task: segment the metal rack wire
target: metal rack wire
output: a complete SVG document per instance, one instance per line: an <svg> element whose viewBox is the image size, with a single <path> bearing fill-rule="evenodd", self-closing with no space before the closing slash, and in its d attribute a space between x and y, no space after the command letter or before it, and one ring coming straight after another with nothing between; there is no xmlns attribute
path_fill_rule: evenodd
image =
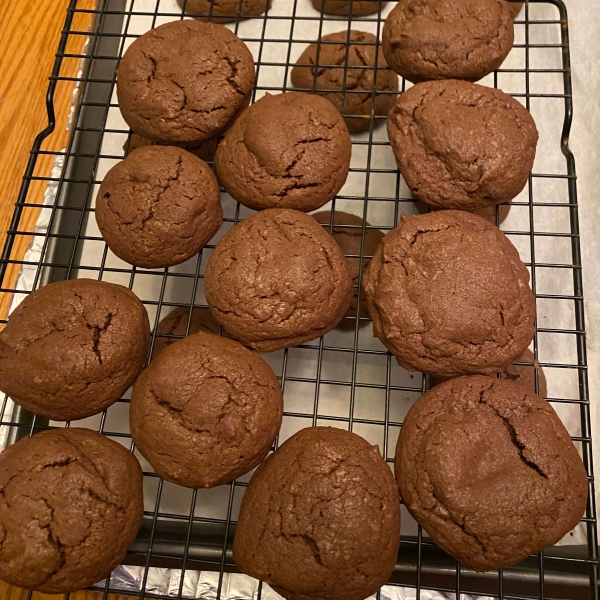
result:
<svg viewBox="0 0 600 600"><path fill-rule="evenodd" d="M581 451L589 478L589 503L580 531L583 544L551 548L511 568L485 574L469 572L437 548L405 514L401 550L390 585L414 588L419 599L423 590L435 590L452 594L475 593L502 598L598 598L598 544L596 526L575 161L567 145L573 112L567 15L563 0L529 0L516 27L515 58L484 82L511 93L555 128L555 137L540 142L539 152L554 157L535 167L525 191L510 206L516 217L502 225L530 269L533 289L541 309L533 348L538 367L543 367L555 393L549 400L565 418L577 414L571 435ZM35 140L0 262L1 293L24 294L51 281L75 277L94 277L127 285L141 297L154 325L175 306L206 306L202 290L204 267L217 238L197 257L182 266L159 270L136 269L120 261L108 250L94 226L94 198L104 170L122 158L131 132L120 119L114 91L116 66L128 44L146 29L187 14L171 0L100 0L94 9L81 8L79 0L70 1L47 96L48 126ZM348 428L379 444L385 458L391 463L397 435L408 406L430 385L427 377L402 371L382 345L372 339L368 319L359 319L315 342L265 357L280 377L287 405L280 440L306 425L329 424ZM130 593L139 598L157 596L145 588L149 566L219 572L217 595L220 599L225 573L235 571L231 550L237 512L248 476L215 490L172 490L139 455L145 470L145 520L126 562L145 567L141 591ZM382 15L351 20L319 16L304 0L276 0L266 14L248 21L237 19L232 28L249 46L255 56L257 76L254 99L266 92L290 90L289 73L300 51L327 32L367 28L381 38ZM363 216L362 229L392 230L402 213L415 212L414 203L394 163L384 129L376 125L386 117L373 118L369 132L354 137L350 181L330 207ZM53 99L57 84L75 82L79 89L67 148L56 148L46 143L55 125ZM56 424L30 414L4 399L0 427L7 435L7 443ZM127 445L132 445L127 423L128 399L124 399L97 417L83 423ZM34 181L55 187L55 193L44 207L47 229L29 232L22 227L24 213L39 209L40 199L34 193ZM16 259L13 250L17 238L31 236L40 248L39 260ZM224 196L225 231L250 213ZM7 269L11 266L31 272L31 286L7 283ZM73 28L74 17L84 12L94 17L91 32ZM70 41L79 36L90 37L85 52L70 52ZM62 165L51 174L40 169L40 158L48 156ZM64 76L64 64L81 60L80 74L74 78ZM551 9L551 19L535 10L541 6ZM506 89L505 82L520 82L515 89ZM111 590L109 580L104 587L105 599ZM502 207L496 210L496 222L500 224ZM357 90L342 90L343 98ZM550 66L549 52L557 63Z"/></svg>

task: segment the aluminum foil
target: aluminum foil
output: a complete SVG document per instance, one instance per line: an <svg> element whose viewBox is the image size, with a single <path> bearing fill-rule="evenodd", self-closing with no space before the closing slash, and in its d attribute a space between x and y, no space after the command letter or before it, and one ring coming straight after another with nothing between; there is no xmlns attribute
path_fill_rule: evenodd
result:
<svg viewBox="0 0 600 600"><path fill-rule="evenodd" d="M163 596L210 600L271 600L284 600L281 596L272 590L269 586L243 574L225 574L221 577L218 572L185 571L182 584L182 570L154 568L150 568L145 582L145 592ZM120 566L112 573L110 584L111 590L118 591L139 592L144 586L144 567L130 567ZM415 589L393 586L384 586L380 591L379 600L416 600L417 594ZM423 600L456 600L456 594L421 590L419 598ZM489 597L460 594L460 600L490 600ZM107 582L103 580L97 587L104 588ZM377 600L378 596L374 595L367 600Z"/></svg>

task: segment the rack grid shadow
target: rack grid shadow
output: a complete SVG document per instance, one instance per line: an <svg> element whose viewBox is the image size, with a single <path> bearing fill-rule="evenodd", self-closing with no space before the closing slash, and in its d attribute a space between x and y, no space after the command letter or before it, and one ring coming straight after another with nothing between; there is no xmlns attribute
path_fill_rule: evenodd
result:
<svg viewBox="0 0 600 600"><path fill-rule="evenodd" d="M575 534L576 544L561 544L531 557L516 566L480 575L464 568L434 545L403 508L402 542L398 562L389 585L415 588L417 599L425 589L459 595L469 593L502 598L598 598L598 558L584 316L575 160L567 144L573 112L567 14L563 0L529 0L515 23L515 46L502 68L481 83L500 88L520 99L532 112L541 132L537 159L526 189L509 206L498 206L492 217L514 243L529 269L538 307L537 333L533 344L536 378L541 367L548 381L549 397L582 454L589 478L589 499L586 514ZM120 115L115 94L116 67L125 49L140 34L161 23L187 17L185 0L98 0L96 8L82 7L83 0L70 0L47 96L49 124L35 141L0 262L1 291L18 299L48 282L75 277L90 277L127 285L144 301L153 327L176 306L204 307L203 276L208 256L224 232L252 213L223 193L225 221L221 231L198 256L174 268L150 270L134 268L119 260L104 244L94 220L94 202L98 186L107 170L124 156L131 134ZM357 317L317 341L265 356L280 378L285 398L285 413L279 443L304 426L327 424L350 429L376 444L391 464L398 432L409 406L431 385L428 377L402 370L380 342L373 338L369 319ZM155 566L220 573L217 597L221 597L224 573L236 571L231 552L237 512L249 476L212 490L187 490L165 483L138 453L145 474L145 522L125 561L148 569ZM356 28L374 33L379 41L385 17L394 1L373 16L351 19L319 15L308 0L275 0L264 15L227 24L246 42L255 58L257 76L253 99L291 89L290 71L303 50L324 34ZM348 182L327 209L332 210L331 229L339 210L363 217L362 234L369 228L390 231L402 215L420 211L396 167L385 130L385 117L372 116L370 130L353 136L353 156ZM67 425L41 419L3 399L0 428L5 444L49 427ZM78 424L96 429L134 450L128 428L128 400L127 396L100 415ZM76 84L67 148L53 147L54 97L58 85ZM32 238L34 252L20 259L15 256L16 241ZM42 210L35 230L24 229L24 214ZM89 15L92 25L88 31L73 27L77 15ZM66 77L65 66L77 60L78 76ZM158 596L144 587L138 592L124 592L139 598ZM75 38L88 39L82 52L71 51ZM113 591L107 579L103 596ZM360 285L364 256L354 255L361 265ZM358 91L347 89L343 97Z"/></svg>

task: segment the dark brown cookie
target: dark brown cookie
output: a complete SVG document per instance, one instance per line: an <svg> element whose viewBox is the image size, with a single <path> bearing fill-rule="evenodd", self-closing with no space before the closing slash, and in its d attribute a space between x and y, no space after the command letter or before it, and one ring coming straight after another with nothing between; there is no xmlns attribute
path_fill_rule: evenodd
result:
<svg viewBox="0 0 600 600"><path fill-rule="evenodd" d="M537 371L539 391L538 395L545 399L548 395L546 378L543 370L535 358L533 353L530 349L526 349L524 353L514 362L519 363L528 363L526 364L513 364L507 367L506 370L497 374L503 379L509 380L519 385L524 387L531 392L536 393L536 371ZM447 380L446 378L441 378L431 377L431 383L432 387L441 383Z"/></svg>
<svg viewBox="0 0 600 600"><path fill-rule="evenodd" d="M169 481L191 488L209 488L227 483L251 470L267 455L281 427L283 407L282 391L275 374L264 360L236 342L203 331L172 344L157 357L136 381L131 399L130 426L133 439L140 452L150 463L157 473Z"/></svg>
<svg viewBox="0 0 600 600"><path fill-rule="evenodd" d="M373 321L374 332L396 357L400 365L407 369L444 377L473 373L492 375L502 371L523 353L533 339L536 310L535 298L529 286L529 273L514 246L500 230L482 217L462 211L448 210L409 217L403 215L399 226L386 235L366 270L363 282L369 313Z"/></svg>
<svg viewBox="0 0 600 600"><path fill-rule="evenodd" d="M272 96L267 94L244 112L227 132L217 151L215 163L219 179L229 194L243 205L256 210L273 207L292 208L306 212L318 209L334 198L345 182L349 171L351 152L351 140L343 118L330 102L316 95L293 92Z"/></svg>
<svg viewBox="0 0 600 600"><path fill-rule="evenodd" d="M210 333L219 334L220 326L209 308L194 307L190 321L190 307L177 307L159 322L157 329L157 334L155 340L153 352L153 356L156 356L168 346L177 341L177 337L170 337L173 336L185 337L189 321L190 327L188 334L189 335L203 331Z"/></svg>
<svg viewBox="0 0 600 600"><path fill-rule="evenodd" d="M150 146L161 145L159 146L172 145L181 147L206 162L213 162L218 144L218 138L214 138L195 146L162 143L150 140L132 132L130 136L123 146L126 157L135 149Z"/></svg>
<svg viewBox="0 0 600 600"><path fill-rule="evenodd" d="M346 259L352 279L354 291L353 297L345 316L352 319L351 321L341 320L340 325L354 328L358 302L358 287L360 271L360 258L363 233L362 229L363 220L358 216L340 211L336 211L333 216L334 224L331 235L341 249ZM381 230L372 228L367 221L365 224L363 270L367 266L384 236ZM312 215L320 224L326 224L325 229L328 233L332 215L330 211L324 211ZM364 296L362 292L360 314L361 318L369 318Z"/></svg>
<svg viewBox="0 0 600 600"><path fill-rule="evenodd" d="M429 391L415 403L404 420L396 450L395 469L403 503L439 546L465 566L480 572L515 564L529 555L554 544L576 526L585 511L588 490L587 475L580 457L565 428L551 405L538 396L511 382L483 376L469 376L450 380Z"/></svg>
<svg viewBox="0 0 600 600"><path fill-rule="evenodd" d="M152 29L134 41L123 56L118 70L117 91L120 109L124 119L134 132L146 138L163 142L196 145L220 134L242 109L252 91L255 76L253 58L245 43L224 26L192 20L177 20Z"/></svg>
<svg viewBox="0 0 600 600"><path fill-rule="evenodd" d="M396 563L400 537L400 507L396 486L389 468L376 448L357 435L337 428L315 427L302 430L289 439L272 455L265 460L253 476L242 501L233 550L234 560L241 571L266 582L278 593L288 600L362 600L375 593L388 580Z"/></svg>
<svg viewBox="0 0 600 600"><path fill-rule="evenodd" d="M104 579L122 561L142 522L143 512L142 471L133 454L119 444L93 431L77 428L49 430L21 440L0 453L0 578L12 585L46 593L63 593L76 591Z"/></svg>
<svg viewBox="0 0 600 600"><path fill-rule="evenodd" d="M133 383L146 362L150 345L150 330L147 312L138 298L124 286L88 279L76 279L49 284L31 293L11 315L5 328L0 333L0 389L26 409L52 420L71 420L85 418L102 411L117 401Z"/></svg>
<svg viewBox="0 0 600 600"><path fill-rule="evenodd" d="M217 319L230 334L254 350L262 353L300 344L317 338L332 330L342 319L352 299L352 280L342 252L330 235L309 215L289 209L270 209L258 213L236 225L220 241L209 260L205 275L205 292L207 301Z"/></svg>
<svg viewBox="0 0 600 600"><path fill-rule="evenodd" d="M218 23L222 23L233 22L240 18L249 18L258 16L264 13L271 5L271 0L178 0L179 5L185 10L185 15L192 16L202 21L210 21Z"/></svg>
<svg viewBox="0 0 600 600"><path fill-rule="evenodd" d="M380 8L383 9L387 3L387 0L311 0L315 9L326 14L333 15L358 17L378 13Z"/></svg>
<svg viewBox="0 0 600 600"><path fill-rule="evenodd" d="M459 80L421 82L405 92L390 112L388 120L388 135L399 167L413 195L433 208L453 208L473 211L515 198L525 187L534 162L538 137L536 125L531 115L523 105L502 91Z"/></svg>
<svg viewBox="0 0 600 600"><path fill-rule="evenodd" d="M318 91L316 93L332 102L344 117L348 130L352 133L370 130L372 111L375 116L386 116L394 104L398 90L398 76L387 68L382 48L376 51L377 37L372 34L359 31L349 31L351 44L347 46L348 30L323 36L320 43L311 44L303 53L291 72L291 80L294 87L312 91L313 85ZM375 125L383 121L375 119ZM378 92L373 100L374 90Z"/></svg>
<svg viewBox="0 0 600 600"><path fill-rule="evenodd" d="M145 146L133 151L122 161L109 170L100 187L96 201L96 220L101 233L109 248L121 259L135 266L146 268L162 268L182 263L198 253L218 231L223 221L223 215L218 182L213 172L205 162L185 150L171 146Z"/></svg>
<svg viewBox="0 0 600 600"><path fill-rule="evenodd" d="M413 82L441 79L462 79L476 81L499 68L513 46L514 30L511 12L506 0L400 0L387 18L383 30L383 49L389 66L400 75Z"/></svg>
<svg viewBox="0 0 600 600"><path fill-rule="evenodd" d="M524 3L522 2L510 2L509 5L510 10L512 18L516 19L523 7Z"/></svg>

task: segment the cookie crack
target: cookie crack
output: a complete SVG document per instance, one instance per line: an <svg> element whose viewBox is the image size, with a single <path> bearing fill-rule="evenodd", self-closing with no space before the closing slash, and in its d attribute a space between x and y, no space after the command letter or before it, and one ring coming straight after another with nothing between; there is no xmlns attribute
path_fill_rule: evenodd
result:
<svg viewBox="0 0 600 600"><path fill-rule="evenodd" d="M479 395L479 403L488 406L501 419L509 434L513 444L518 451L520 459L527 467L531 469L544 479L548 479L548 475L544 472L542 468L533 461L525 456L526 445L518 440L518 434L509 417L504 416L497 408L485 401L484 395L487 390L482 390ZM494 386L492 385L489 389L490 389ZM522 398L525 400L526 396Z"/></svg>
<svg viewBox="0 0 600 600"><path fill-rule="evenodd" d="M171 176L162 184L161 188L153 199L149 207L148 215L141 219L141 228L143 229L147 222L155 218L155 210L157 206L161 201L162 197L167 191L171 190L171 184L178 181L182 170L182 164L183 158L179 154L175 168L175 174Z"/></svg>
<svg viewBox="0 0 600 600"><path fill-rule="evenodd" d="M229 55L224 56L224 57L230 68L232 72L230 76L229 74L226 78L229 84L234 90L238 94L242 96L246 96L244 92L237 80L239 74L238 67L238 61L234 61Z"/></svg>
<svg viewBox="0 0 600 600"><path fill-rule="evenodd" d="M54 534L52 526L52 522L43 526L42 529L46 530L48 542L53 546L58 553L59 557L58 565L52 571L46 575L38 585L44 585L53 577L61 571L66 563L66 550L65 546ZM46 499L42 497L42 501L50 512L50 521L54 522L54 509Z"/></svg>
<svg viewBox="0 0 600 600"><path fill-rule="evenodd" d="M485 542L474 532L469 530L464 520L469 516L465 514L462 519L462 522L455 517L453 513L449 510L441 499L437 495L434 488L432 490L432 497L436 504L444 510L450 517L453 524L461 530L464 534L478 545L484 557L488 555L488 550ZM425 509L429 512L432 513L431 509Z"/></svg>

